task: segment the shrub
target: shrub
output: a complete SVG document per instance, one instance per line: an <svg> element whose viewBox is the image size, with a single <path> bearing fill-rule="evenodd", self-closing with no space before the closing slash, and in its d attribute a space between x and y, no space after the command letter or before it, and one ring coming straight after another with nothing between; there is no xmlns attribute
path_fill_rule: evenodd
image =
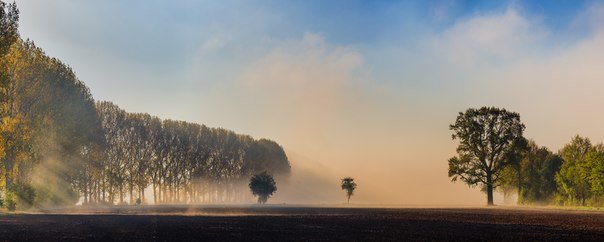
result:
<svg viewBox="0 0 604 242"><path fill-rule="evenodd" d="M36 195L36 193L33 187L29 185L25 184L15 184L14 189L14 193L16 197L19 209L29 208L33 205Z"/></svg>
<svg viewBox="0 0 604 242"><path fill-rule="evenodd" d="M15 195L13 191L8 191L6 194L6 208L10 211L15 211L17 207L17 200Z"/></svg>

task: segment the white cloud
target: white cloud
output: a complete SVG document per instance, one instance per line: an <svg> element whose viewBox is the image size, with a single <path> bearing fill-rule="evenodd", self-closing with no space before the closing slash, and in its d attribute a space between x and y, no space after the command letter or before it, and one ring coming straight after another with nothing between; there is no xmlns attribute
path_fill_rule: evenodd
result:
<svg viewBox="0 0 604 242"><path fill-rule="evenodd" d="M457 64L461 63L472 65L483 63L495 63L505 61L511 61L520 59L526 56L527 52L531 53L541 48L542 41L547 37L548 31L540 25L538 21L532 20L520 15L518 10L509 7L505 12L491 14L489 15L479 15L456 22L453 26L436 37L434 41L437 53L443 56L449 61Z"/></svg>

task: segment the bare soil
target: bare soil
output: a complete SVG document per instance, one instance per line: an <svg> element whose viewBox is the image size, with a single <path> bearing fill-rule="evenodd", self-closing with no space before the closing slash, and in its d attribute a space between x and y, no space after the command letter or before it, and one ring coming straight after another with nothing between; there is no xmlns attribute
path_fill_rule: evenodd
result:
<svg viewBox="0 0 604 242"><path fill-rule="evenodd" d="M276 241L292 240L363 241L387 240L469 241L495 240L500 241L541 240L604 241L604 212L543 209L474 208L366 208L332 207L256 206L140 206L134 207L88 208L46 210L22 214L0 214L0 241L52 241L61 240L132 241Z"/></svg>

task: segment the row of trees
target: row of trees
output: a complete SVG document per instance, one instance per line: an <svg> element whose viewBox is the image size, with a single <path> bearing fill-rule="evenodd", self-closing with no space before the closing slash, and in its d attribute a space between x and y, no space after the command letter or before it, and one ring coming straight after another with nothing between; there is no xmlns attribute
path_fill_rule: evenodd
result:
<svg viewBox="0 0 604 242"><path fill-rule="evenodd" d="M604 145L600 143L595 145L586 137L575 136L572 140L556 153L551 152L545 147L540 147L531 140L522 152L522 158L513 166L504 171L504 180L501 187L503 191L516 191L518 195L518 203L543 205L548 204L594 206L604 206Z"/></svg>
<svg viewBox="0 0 604 242"><path fill-rule="evenodd" d="M154 202L210 202L233 201L243 199L236 187L246 187L242 181L248 179L250 174L266 170L276 174L289 172L290 166L282 147L270 140L258 140L223 129L217 129L186 122L160 119L147 114L136 114L128 113L109 102L95 102L88 88L76 76L71 68L57 59L49 57L30 40L22 40L18 33L19 12L16 5L0 2L0 203L10 208L32 206L45 206L75 204L81 198L86 203L107 203L132 202L136 198L144 199L145 187L154 192Z"/></svg>
<svg viewBox="0 0 604 242"><path fill-rule="evenodd" d="M524 125L521 123L519 114L502 109L490 107L484 107L480 109L469 109L458 116L455 123L449 127L453 132L453 139L458 139L460 143L457 149L458 155L449 160L449 176L453 181L460 180L471 186L480 186L487 194L487 204L493 205L493 189L499 189L507 197L513 194L517 194L519 204L545 205L549 204L564 205L600 206L604 205L604 144L593 145L588 138L577 136L556 153L551 152L548 148L539 146L533 141L523 138Z"/></svg>
<svg viewBox="0 0 604 242"><path fill-rule="evenodd" d="M0 97L0 133L1 193L8 207L14 208L19 201L22 205L41 204L54 204L63 203L68 200L77 200L78 195L74 192L72 184L75 178L71 168L79 166L86 159L82 151L101 144L102 131L97 118L94 102L87 87L76 78L71 68L54 58L49 57L31 41L20 39L18 33L18 10L15 4L7 4L0 2Z"/></svg>
<svg viewBox="0 0 604 242"><path fill-rule="evenodd" d="M252 175L264 171L279 174L288 174L290 170L288 159L282 148L275 142L265 139L256 140L246 135L240 135L222 128L209 128L203 125L181 121L165 120L146 114L126 112L110 102L98 102L96 106L107 145L102 158L86 167L82 177L89 178L80 186L85 202L105 202L117 201L122 204L126 195L132 205L136 197L146 201L144 190L148 187L152 187L154 203L199 202L233 202L248 200L246 182Z"/></svg>

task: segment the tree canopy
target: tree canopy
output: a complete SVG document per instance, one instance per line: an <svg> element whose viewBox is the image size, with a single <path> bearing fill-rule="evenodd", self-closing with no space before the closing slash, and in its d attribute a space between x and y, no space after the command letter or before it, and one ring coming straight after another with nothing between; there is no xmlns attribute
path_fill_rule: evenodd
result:
<svg viewBox="0 0 604 242"><path fill-rule="evenodd" d="M249 186L252 192L252 194L258 197L258 203L265 204L270 196L272 196L277 190L276 184L272 176L265 171L255 175L250 179Z"/></svg>
<svg viewBox="0 0 604 242"><path fill-rule="evenodd" d="M460 180L471 186L483 185L487 193L487 203L493 206L493 189L499 184L501 178L500 173L509 163L509 155L513 153L514 143L524 138L522 136L525 126L521 123L519 114L502 109L491 107L485 107L478 109L469 108L466 112L460 112L454 124L450 125L450 128L453 132L452 138L460 141L457 150L458 156L449 159L449 177L452 177L452 181Z"/></svg>
<svg viewBox="0 0 604 242"><path fill-rule="evenodd" d="M512 189L518 189L518 204L529 204L544 205L548 204L582 206L602 206L604 202L604 192L601 187L604 182L604 144L592 144L591 140L585 137L576 136L555 154L545 147L540 147L533 141L529 142L529 149L523 157L518 171L520 182L513 185ZM510 180L516 179L516 174L504 173L504 180Z"/></svg>
<svg viewBox="0 0 604 242"><path fill-rule="evenodd" d="M564 200L576 205L586 205L586 201L593 195L591 175L594 165L604 162L604 149L602 145L593 146L588 138L576 136L565 146L560 150L560 154L563 160L564 160L556 177L560 190L560 194Z"/></svg>
<svg viewBox="0 0 604 242"><path fill-rule="evenodd" d="M346 177L341 180L341 189L346 191L347 201L348 204L349 202L351 197L354 193L355 188L356 190L357 185L354 181L354 178L350 177Z"/></svg>

